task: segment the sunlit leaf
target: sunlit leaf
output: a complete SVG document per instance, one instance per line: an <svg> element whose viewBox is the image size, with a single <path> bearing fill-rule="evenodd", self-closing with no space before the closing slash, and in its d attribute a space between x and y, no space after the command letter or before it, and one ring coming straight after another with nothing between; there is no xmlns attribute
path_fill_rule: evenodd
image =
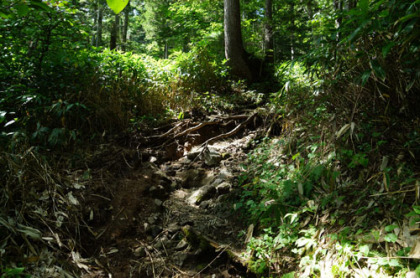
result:
<svg viewBox="0 0 420 278"><path fill-rule="evenodd" d="M387 232L391 232L392 231L396 228L398 228L398 226L396 225L389 225L385 227L385 231Z"/></svg>
<svg viewBox="0 0 420 278"><path fill-rule="evenodd" d="M393 234L395 233L390 233L386 235L385 234L384 240L388 242L396 242L398 238L397 235Z"/></svg>
<svg viewBox="0 0 420 278"><path fill-rule="evenodd" d="M115 14L119 14L126 6L127 5L129 0L107 0L107 3L109 7L113 10Z"/></svg>

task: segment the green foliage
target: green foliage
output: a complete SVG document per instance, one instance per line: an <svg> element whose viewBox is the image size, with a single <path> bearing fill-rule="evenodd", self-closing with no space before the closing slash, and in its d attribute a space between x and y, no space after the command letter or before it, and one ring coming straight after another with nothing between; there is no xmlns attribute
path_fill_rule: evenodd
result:
<svg viewBox="0 0 420 278"><path fill-rule="evenodd" d="M107 0L107 3L109 7L113 10L115 14L119 14L126 6L128 4L129 0Z"/></svg>
<svg viewBox="0 0 420 278"><path fill-rule="evenodd" d="M12 278L27 277L31 277L30 275L24 274L25 268L21 267L17 267L15 268L7 268L3 270L0 270L1 276L1 278Z"/></svg>

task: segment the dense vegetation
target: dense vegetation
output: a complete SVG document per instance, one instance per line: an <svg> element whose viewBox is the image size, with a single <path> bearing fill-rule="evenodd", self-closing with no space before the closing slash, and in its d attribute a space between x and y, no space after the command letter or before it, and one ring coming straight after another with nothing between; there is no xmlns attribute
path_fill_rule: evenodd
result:
<svg viewBox="0 0 420 278"><path fill-rule="evenodd" d="M131 1L117 16L104 1L0 0L0 179L2 186L0 193L0 271L4 277L23 277L24 273L36 275L41 269L76 275L64 259L68 254L83 272L78 254L81 236L73 224L84 220L73 194L90 178L88 162L101 145L140 133L147 127L156 127L174 118L183 119L189 110L199 109L207 113L227 113L237 110L239 106L260 107L270 120L270 128L257 140L238 179L241 193L234 207L248 224L253 235L248 244L249 270L263 277L401 277L414 271L419 277L420 166L418 160L420 153L420 23L419 0L391 0L241 1L241 23L245 62L251 69L252 78L244 81L225 57L223 7L222 1L200 0ZM72 182L70 174L75 169L81 169L80 184ZM272 15L265 13L270 7Z"/></svg>

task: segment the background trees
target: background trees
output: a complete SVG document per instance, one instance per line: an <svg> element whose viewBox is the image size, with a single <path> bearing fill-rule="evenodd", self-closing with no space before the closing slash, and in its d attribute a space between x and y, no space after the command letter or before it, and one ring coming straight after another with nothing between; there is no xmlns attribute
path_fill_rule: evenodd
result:
<svg viewBox="0 0 420 278"><path fill-rule="evenodd" d="M413 268L413 261L397 261L389 257L410 258L409 244L402 243L411 220L418 224L420 132L419 1L405 0L246 0L179 0L132 0L118 16L106 5L106 1L0 0L0 167L0 183L4 185L0 193L0 269L13 263L3 261L3 253L11 260L16 259L14 251L19 250L20 261L43 260L42 256L33 256L33 245L40 244L39 250L58 250L40 236L40 230L62 237L57 246L66 241L70 250L81 250L80 231L74 231L73 222L82 223L72 201L55 202L57 191L68 199L79 183L66 183L70 170L87 172L83 179L91 178L84 159L91 152L93 157L107 145L133 138L141 145L146 129L170 119L182 120L192 109L206 113L225 113L251 107L265 106L261 113L269 129L250 145L260 145L249 157L250 171L238 178L243 194L237 206L256 227L254 240L248 243L254 257L248 268L263 275L280 272L289 262L281 262L281 258L295 256L295 269L302 268L298 274L317 275L327 265L318 261L322 256L330 264L332 255L338 267L329 267L335 276L354 276L365 271L380 271L370 276L403 275ZM47 198L53 201L36 210L31 206ZM68 261L70 254L65 254L56 264ZM50 173L55 166L63 171L56 175ZM279 134L283 137L271 141L269 137ZM53 217L47 221L38 219L45 215ZM238 78L247 79L249 88ZM360 262L356 268L347 262ZM363 242L374 237L377 242ZM64 214L57 214L57 205Z"/></svg>

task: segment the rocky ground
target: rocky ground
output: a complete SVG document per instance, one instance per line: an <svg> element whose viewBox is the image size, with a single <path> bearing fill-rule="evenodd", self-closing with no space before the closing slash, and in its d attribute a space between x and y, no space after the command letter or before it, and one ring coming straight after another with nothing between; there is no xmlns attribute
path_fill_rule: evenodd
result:
<svg viewBox="0 0 420 278"><path fill-rule="evenodd" d="M108 158L102 156L101 160L109 159L109 156L124 157L117 162L107 167L99 166L94 174L96 181L84 198L87 227L82 240L86 250L84 257L91 257L90 264L95 266L95 271L91 266L85 277L252 277L252 273L247 273L243 256L247 227L233 207L238 194L237 179L253 139L257 136L256 126L262 126L255 115L242 115L221 119L214 119L196 124L186 121L176 122L167 127L150 132L149 136L137 140L137 149L118 149L108 152Z"/></svg>

